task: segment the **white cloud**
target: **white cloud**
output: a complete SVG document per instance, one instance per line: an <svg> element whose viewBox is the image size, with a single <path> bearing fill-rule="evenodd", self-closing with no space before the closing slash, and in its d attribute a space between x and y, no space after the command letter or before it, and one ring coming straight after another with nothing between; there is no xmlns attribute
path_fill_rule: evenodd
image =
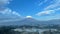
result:
<svg viewBox="0 0 60 34"><path fill-rule="evenodd" d="M20 14L15 11L13 11L12 14L14 14L18 16L20 16Z"/></svg>
<svg viewBox="0 0 60 34"><path fill-rule="evenodd" d="M60 11L60 8L57 8L53 10L45 10L36 14L36 15L40 16L45 15L49 15L57 13L56 12L60 12L59 9Z"/></svg>
<svg viewBox="0 0 60 34"><path fill-rule="evenodd" d="M13 0L0 0L0 13L5 14L10 14L20 16L20 14L15 11L13 11L10 9L5 7L5 5L11 3L9 2ZM3 8L2 9L2 7L3 7ZM6 8L6 9L5 10L5 8Z"/></svg>
<svg viewBox="0 0 60 34"><path fill-rule="evenodd" d="M52 4L46 7L44 10L54 9L60 6L60 0L53 0Z"/></svg>
<svg viewBox="0 0 60 34"><path fill-rule="evenodd" d="M21 17L20 14L15 11L13 11L10 9L6 7L4 7L11 2L10 1L12 1L12 0L0 0L0 19L1 21L0 22L11 22L11 21L17 21L20 20L20 18ZM18 18L17 18L18 17ZM2 20L1 19L2 19Z"/></svg>
<svg viewBox="0 0 60 34"><path fill-rule="evenodd" d="M51 4L45 8L44 9L43 11L37 13L36 15L40 16L50 14L48 15L53 14L59 11L57 10L60 10L60 0L52 0L52 4Z"/></svg>
<svg viewBox="0 0 60 34"><path fill-rule="evenodd" d="M7 8L5 9L0 11L1 14L5 14L12 15L20 16L20 14L15 11L10 10L12 9Z"/></svg>
<svg viewBox="0 0 60 34"><path fill-rule="evenodd" d="M7 8L3 10L0 10L0 21L1 23L4 23L4 22L13 22L13 21L19 21L21 18L20 14L15 11L13 11L11 9ZM17 16L18 18L16 18ZM3 19L1 20L1 18ZM7 19L8 17L9 19ZM3 15L1 16L1 15ZM2 17L2 16L4 16Z"/></svg>
<svg viewBox="0 0 60 34"><path fill-rule="evenodd" d="M53 10L48 10L40 12L37 14L35 15L41 16L42 15L46 15L47 14L48 15L56 12Z"/></svg>
<svg viewBox="0 0 60 34"><path fill-rule="evenodd" d="M60 8L56 8L58 9L53 9L56 10L60 10Z"/></svg>
<svg viewBox="0 0 60 34"><path fill-rule="evenodd" d="M44 3L45 3L49 0L45 0L42 2L40 1L38 5L40 6L41 5Z"/></svg>
<svg viewBox="0 0 60 34"><path fill-rule="evenodd" d="M26 16L26 18L32 18L32 16Z"/></svg>
<svg viewBox="0 0 60 34"><path fill-rule="evenodd" d="M9 4L11 0L0 0L0 5L4 5Z"/></svg>

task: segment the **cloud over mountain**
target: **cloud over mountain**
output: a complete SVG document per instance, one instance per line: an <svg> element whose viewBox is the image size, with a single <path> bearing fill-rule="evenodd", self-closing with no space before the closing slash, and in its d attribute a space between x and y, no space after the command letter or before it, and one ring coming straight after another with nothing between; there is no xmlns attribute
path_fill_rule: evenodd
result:
<svg viewBox="0 0 60 34"><path fill-rule="evenodd" d="M26 18L32 18L32 16L26 16Z"/></svg>

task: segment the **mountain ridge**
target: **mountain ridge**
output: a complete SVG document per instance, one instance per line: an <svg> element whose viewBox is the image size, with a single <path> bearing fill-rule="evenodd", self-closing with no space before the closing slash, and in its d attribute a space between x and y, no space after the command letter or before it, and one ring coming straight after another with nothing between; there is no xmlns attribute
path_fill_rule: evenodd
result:
<svg viewBox="0 0 60 34"><path fill-rule="evenodd" d="M18 26L23 25L39 25L37 24L41 25L46 24L46 25L55 24L60 24L60 19L55 19L47 21L39 21L33 18L25 18L20 20L14 21L13 21L8 22L10 21L6 22L1 23L0 21L0 25L20 25Z"/></svg>

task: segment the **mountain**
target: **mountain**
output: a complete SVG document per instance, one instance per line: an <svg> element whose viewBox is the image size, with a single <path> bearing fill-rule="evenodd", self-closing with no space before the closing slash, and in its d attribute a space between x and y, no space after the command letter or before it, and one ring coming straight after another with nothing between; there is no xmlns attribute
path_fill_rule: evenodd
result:
<svg viewBox="0 0 60 34"><path fill-rule="evenodd" d="M60 19L55 19L47 21L47 23L52 24L60 24Z"/></svg>
<svg viewBox="0 0 60 34"><path fill-rule="evenodd" d="M36 25L41 22L37 20L32 18L26 18L20 21L21 24L30 25Z"/></svg>
<svg viewBox="0 0 60 34"><path fill-rule="evenodd" d="M20 25L18 26L23 25L30 25L34 26L39 25L45 25L56 24L60 24L60 19L56 19L45 21L40 21L33 18L26 18L22 19L18 19L14 20L14 19L10 21L4 22L0 22L0 25Z"/></svg>
<svg viewBox="0 0 60 34"><path fill-rule="evenodd" d="M0 23L0 25L35 25L42 24L42 22L32 18L25 18L21 20L19 19L18 19L14 21L14 20L6 22L4 22Z"/></svg>

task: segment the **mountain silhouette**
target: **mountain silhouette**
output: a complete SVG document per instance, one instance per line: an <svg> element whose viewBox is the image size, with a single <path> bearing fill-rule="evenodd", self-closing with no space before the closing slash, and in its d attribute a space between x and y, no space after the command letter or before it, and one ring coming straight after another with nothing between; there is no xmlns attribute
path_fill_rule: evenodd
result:
<svg viewBox="0 0 60 34"><path fill-rule="evenodd" d="M41 25L46 24L44 25L48 24L46 25L55 24L60 24L60 19L56 19L45 21L40 21L33 18L26 18L22 19L13 20L6 22L0 22L0 25L20 25L18 26L23 25L30 25L34 26L37 25Z"/></svg>

